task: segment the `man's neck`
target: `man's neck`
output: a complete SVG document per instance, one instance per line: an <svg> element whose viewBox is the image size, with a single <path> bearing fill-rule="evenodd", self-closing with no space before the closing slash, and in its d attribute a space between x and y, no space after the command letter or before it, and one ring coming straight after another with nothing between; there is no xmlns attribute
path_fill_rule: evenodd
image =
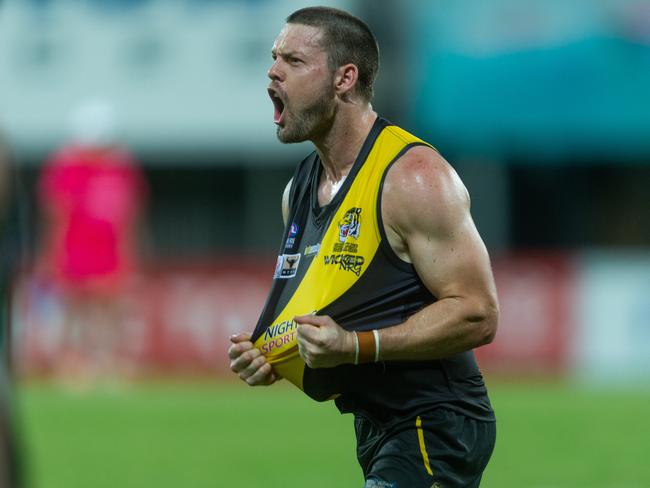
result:
<svg viewBox="0 0 650 488"><path fill-rule="evenodd" d="M370 104L361 105L342 107L336 115L335 121L329 131L322 137L312 141L315 145L324 169L323 177L332 182L339 181L349 173L377 117Z"/></svg>

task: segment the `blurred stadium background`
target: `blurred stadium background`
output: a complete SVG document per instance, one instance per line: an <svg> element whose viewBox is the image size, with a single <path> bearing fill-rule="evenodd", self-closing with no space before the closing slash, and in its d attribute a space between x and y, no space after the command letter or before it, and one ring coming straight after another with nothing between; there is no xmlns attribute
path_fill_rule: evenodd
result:
<svg viewBox="0 0 650 488"><path fill-rule="evenodd" d="M3 248L2 264L16 264L9 306L4 308L2 346L15 374L14 403L25 474L29 487L239 486L243 487L362 486L355 458L351 418L339 416L333 405L312 403L284 384L261 390L247 389L228 376L226 350L230 333L252 328L265 298L281 233L280 195L298 160L310 150L308 145L283 146L276 141L266 88L271 45L287 14L306 4L290 0L5 0L0 3L0 125L10 144L20 185L11 246ZM342 0L322 3L347 9L367 20L380 40L382 63L374 106L381 114L434 144L459 172L472 195L474 219L492 255L502 309L500 330L494 343L477 351L499 420L497 449L483 481L485 487L650 487L650 209L650 2L646 0ZM43 216L38 205L38 182L45 160L69 138L66 121L81 102L101 97L115 110L120 136L142 166L150 190L139 234L140 268L119 295L127 313L117 348L129 371L116 367L114 378L88 378L73 371L69 382L53 373L62 354L65 315L60 294L38 271Z"/></svg>

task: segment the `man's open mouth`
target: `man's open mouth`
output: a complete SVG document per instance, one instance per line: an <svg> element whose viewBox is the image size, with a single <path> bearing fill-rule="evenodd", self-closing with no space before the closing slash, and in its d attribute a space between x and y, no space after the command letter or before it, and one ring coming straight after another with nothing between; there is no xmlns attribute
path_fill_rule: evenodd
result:
<svg viewBox="0 0 650 488"><path fill-rule="evenodd" d="M273 103L274 107L274 123L279 124L282 118L282 115L284 111L285 106L284 102L277 92L273 89L269 87L268 92L270 97Z"/></svg>

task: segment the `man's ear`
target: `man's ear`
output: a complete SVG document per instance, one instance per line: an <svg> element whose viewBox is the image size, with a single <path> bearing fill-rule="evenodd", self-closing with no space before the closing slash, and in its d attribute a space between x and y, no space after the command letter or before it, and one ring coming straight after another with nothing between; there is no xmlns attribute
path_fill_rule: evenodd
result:
<svg viewBox="0 0 650 488"><path fill-rule="evenodd" d="M336 93L342 97L347 97L353 93L358 80L359 71L356 65L349 63L338 68L335 75L335 86L334 86Z"/></svg>

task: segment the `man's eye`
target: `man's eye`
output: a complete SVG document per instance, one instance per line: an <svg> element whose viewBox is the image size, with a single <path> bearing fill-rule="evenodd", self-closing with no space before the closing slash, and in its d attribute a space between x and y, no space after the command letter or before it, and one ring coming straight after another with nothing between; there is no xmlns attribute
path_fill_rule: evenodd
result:
<svg viewBox="0 0 650 488"><path fill-rule="evenodd" d="M288 59L291 64L298 64L302 62L300 59L291 57L293 58Z"/></svg>

